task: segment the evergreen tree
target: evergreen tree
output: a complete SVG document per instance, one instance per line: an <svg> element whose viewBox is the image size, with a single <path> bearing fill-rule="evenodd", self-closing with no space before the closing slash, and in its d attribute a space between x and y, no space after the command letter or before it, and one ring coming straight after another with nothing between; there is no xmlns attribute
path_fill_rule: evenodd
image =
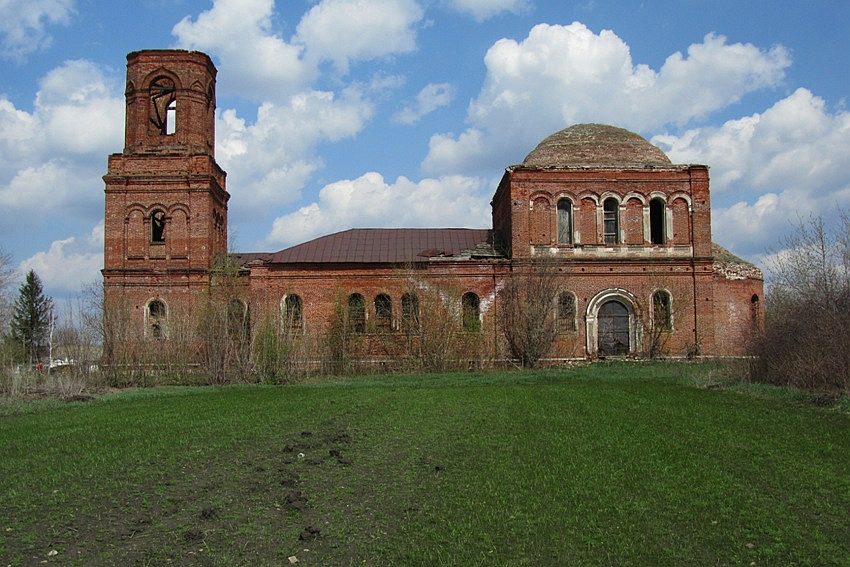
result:
<svg viewBox="0 0 850 567"><path fill-rule="evenodd" d="M52 299L44 295L41 279L31 269L26 276L25 280L14 303L11 327L12 338L23 346L30 363L38 360L47 343L50 328L53 306Z"/></svg>

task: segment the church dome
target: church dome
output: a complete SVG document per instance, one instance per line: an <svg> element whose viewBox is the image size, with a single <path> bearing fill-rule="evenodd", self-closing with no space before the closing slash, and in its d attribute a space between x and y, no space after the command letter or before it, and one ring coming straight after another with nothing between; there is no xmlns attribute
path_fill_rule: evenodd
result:
<svg viewBox="0 0 850 567"><path fill-rule="evenodd" d="M525 158L522 165L530 167L551 168L585 166L598 167L602 166L635 167L670 166L671 162L664 152L639 135L624 129L602 124L577 124L548 136Z"/></svg>

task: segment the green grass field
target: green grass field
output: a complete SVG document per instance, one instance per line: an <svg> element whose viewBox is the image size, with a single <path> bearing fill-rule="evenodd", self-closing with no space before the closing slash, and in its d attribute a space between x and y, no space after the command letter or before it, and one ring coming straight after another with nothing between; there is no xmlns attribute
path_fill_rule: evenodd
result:
<svg viewBox="0 0 850 567"><path fill-rule="evenodd" d="M373 377L279 387L167 388L124 392L81 403L37 402L0 405L0 563L15 565L287 565L294 555L300 565L850 565L850 416L845 412L816 407L776 390L699 387L716 368L710 365L624 364L529 372Z"/></svg>

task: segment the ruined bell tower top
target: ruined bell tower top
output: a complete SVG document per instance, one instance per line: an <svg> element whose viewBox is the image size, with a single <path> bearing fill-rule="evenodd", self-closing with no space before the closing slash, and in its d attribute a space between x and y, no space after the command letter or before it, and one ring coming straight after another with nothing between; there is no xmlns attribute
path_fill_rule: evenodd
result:
<svg viewBox="0 0 850 567"><path fill-rule="evenodd" d="M145 50L130 53L127 57L126 108L125 143L124 154L196 155L200 154L214 156L215 92L216 69L208 55L201 52L181 50Z"/></svg>

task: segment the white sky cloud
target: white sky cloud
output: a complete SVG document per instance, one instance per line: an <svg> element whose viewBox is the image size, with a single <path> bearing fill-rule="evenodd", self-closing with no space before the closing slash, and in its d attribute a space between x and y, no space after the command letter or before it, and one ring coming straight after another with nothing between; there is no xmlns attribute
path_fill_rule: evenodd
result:
<svg viewBox="0 0 850 567"><path fill-rule="evenodd" d="M850 172L845 165L850 154L850 113L844 110L830 112L824 100L801 87L763 112L728 121L718 128L707 127L688 130L681 135L659 135L652 138L676 163L703 163L711 165L714 232L732 247L751 254L766 250L790 229L790 224L813 213L829 215L838 206L850 207ZM719 206L718 202L733 200L730 206Z"/></svg>
<svg viewBox="0 0 850 567"><path fill-rule="evenodd" d="M81 238L74 237L53 241L47 251L41 251L22 261L18 267L19 273L24 274L33 269L43 281L44 285L52 290L69 293L79 292L84 286L97 282L100 278L100 270L103 265L103 224L101 223L93 229L92 233Z"/></svg>
<svg viewBox="0 0 850 567"><path fill-rule="evenodd" d="M447 0L448 5L457 11L471 15L477 21L483 21L490 18L505 12L516 13L522 13L530 10L531 6L530 0Z"/></svg>
<svg viewBox="0 0 850 567"><path fill-rule="evenodd" d="M413 124L417 122L426 115L442 107L449 105L454 98L456 90L453 86L448 83L430 83L423 88L417 95L415 102L406 106L400 111L393 115L393 120L399 123L406 124Z"/></svg>
<svg viewBox="0 0 850 567"><path fill-rule="evenodd" d="M305 241L315 237L354 227L488 227L490 223L490 186L479 179L461 176L448 176L437 179L424 179L416 183L402 176L391 183L386 181L380 173L368 172L353 180L342 180L325 186L320 192L318 201L276 219L267 240L270 246L282 247Z"/></svg>
<svg viewBox="0 0 850 567"><path fill-rule="evenodd" d="M597 34L578 21L567 26L538 24L522 42L506 39L498 40L484 56L487 73L482 90L469 106L468 117L471 127L460 135L438 134L433 136L422 168L429 174L475 173L470 167L495 167L521 160L525 156L515 153L518 146L531 150L539 140L556 130L580 122L610 123L638 131L649 131L667 124L683 125L736 102L746 93L780 84L791 61L787 51L779 45L765 51L749 44L728 44L724 37L710 34L700 43L689 46L686 56L678 52L669 56L659 71L633 62L628 45L612 31L604 30Z"/></svg>
<svg viewBox="0 0 850 567"><path fill-rule="evenodd" d="M75 0L0 0L0 36L2 43L2 56L18 60L35 51L48 47L52 41L47 29L50 25L67 25L70 21L74 10Z"/></svg>
<svg viewBox="0 0 850 567"><path fill-rule="evenodd" d="M412 52L416 46L416 31L414 27L423 17L423 9L413 0L322 0L305 14L298 25L296 39L306 46L309 58L332 61L342 72L347 72L350 62Z"/></svg>

